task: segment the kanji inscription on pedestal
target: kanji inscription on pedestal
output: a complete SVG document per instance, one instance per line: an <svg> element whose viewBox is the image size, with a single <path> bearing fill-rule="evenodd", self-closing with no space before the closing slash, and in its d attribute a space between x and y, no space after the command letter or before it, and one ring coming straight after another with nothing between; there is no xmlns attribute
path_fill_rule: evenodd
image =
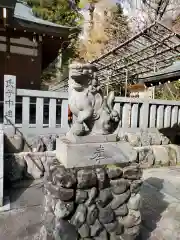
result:
<svg viewBox="0 0 180 240"><path fill-rule="evenodd" d="M8 75L4 75L4 124L7 125L14 125L15 123L15 111L16 93L16 76Z"/></svg>

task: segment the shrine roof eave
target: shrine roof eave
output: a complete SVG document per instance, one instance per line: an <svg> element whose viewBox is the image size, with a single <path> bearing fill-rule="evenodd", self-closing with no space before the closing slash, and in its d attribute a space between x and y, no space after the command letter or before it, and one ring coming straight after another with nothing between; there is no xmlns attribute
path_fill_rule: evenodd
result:
<svg viewBox="0 0 180 240"><path fill-rule="evenodd" d="M170 81L170 82L175 81L179 79L180 79L180 61L178 60L172 65L171 66L157 72L152 74L149 74L141 78L139 78L139 83L143 83L148 86L153 85L155 85L163 83Z"/></svg>
<svg viewBox="0 0 180 240"><path fill-rule="evenodd" d="M25 30L33 32L55 36L59 37L60 36L65 36L80 32L80 28L76 27L72 27L60 25L49 21L44 20L34 16L32 12L32 9L26 5L22 3L18 2L15 7L14 14L14 16L13 27L25 29Z"/></svg>
<svg viewBox="0 0 180 240"><path fill-rule="evenodd" d="M54 27L46 25L39 25L38 23L30 22L26 20L23 20L15 18L15 20L11 26L18 29L19 30L25 30L28 32L30 32L38 34L43 34L55 37L61 37L74 35L81 31L77 28L66 28Z"/></svg>
<svg viewBox="0 0 180 240"><path fill-rule="evenodd" d="M16 4L17 0L1 0L0 2L0 6L1 8L5 8L14 9Z"/></svg>
<svg viewBox="0 0 180 240"><path fill-rule="evenodd" d="M171 82L176 81L180 79L180 70L172 72L156 75L154 76L150 76L145 78L139 79L139 83L144 83L147 87L152 86L153 86L166 83L167 82Z"/></svg>

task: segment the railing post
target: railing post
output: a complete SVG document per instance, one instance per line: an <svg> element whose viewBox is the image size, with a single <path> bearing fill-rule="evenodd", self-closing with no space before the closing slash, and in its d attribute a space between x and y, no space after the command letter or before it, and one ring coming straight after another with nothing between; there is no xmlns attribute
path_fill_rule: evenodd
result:
<svg viewBox="0 0 180 240"><path fill-rule="evenodd" d="M159 129L163 128L164 126L164 105L159 105L157 109L157 123L156 127Z"/></svg>
<svg viewBox="0 0 180 240"><path fill-rule="evenodd" d="M50 99L49 106L49 128L56 128L56 101L57 103L56 99Z"/></svg>
<svg viewBox="0 0 180 240"><path fill-rule="evenodd" d="M155 128L156 124L156 112L157 108L156 110L157 106L156 104L152 104L150 107L150 114L149 119L150 117L149 126L151 128Z"/></svg>
<svg viewBox="0 0 180 240"><path fill-rule="evenodd" d="M140 111L140 128L144 129L148 128L149 122L149 102L145 100L142 105Z"/></svg>
<svg viewBox="0 0 180 240"><path fill-rule="evenodd" d="M4 138L3 125L0 125L0 207L4 206L3 205L4 193Z"/></svg>
<svg viewBox="0 0 180 240"><path fill-rule="evenodd" d="M130 103L124 103L123 109L122 112L122 128L129 128L130 126L130 115L131 117L130 113L131 114L130 110L131 112L131 107Z"/></svg>
<svg viewBox="0 0 180 240"><path fill-rule="evenodd" d="M8 75L4 75L4 120L3 120L5 127L12 128L14 131L15 133L15 117L16 99L16 76Z"/></svg>
<svg viewBox="0 0 180 240"><path fill-rule="evenodd" d="M67 132L69 128L68 121L68 100L64 99L62 100L61 111L61 128L63 128L67 130Z"/></svg>
<svg viewBox="0 0 180 240"><path fill-rule="evenodd" d="M137 128L138 126L138 119L139 105L138 104L134 104L134 102L132 106L131 119L131 128Z"/></svg>
<svg viewBox="0 0 180 240"><path fill-rule="evenodd" d="M22 127L24 128L28 128L30 120L30 97L23 97L22 106Z"/></svg>
<svg viewBox="0 0 180 240"><path fill-rule="evenodd" d="M177 123L178 125L178 106L173 106L172 110L171 123L171 127L174 127Z"/></svg>

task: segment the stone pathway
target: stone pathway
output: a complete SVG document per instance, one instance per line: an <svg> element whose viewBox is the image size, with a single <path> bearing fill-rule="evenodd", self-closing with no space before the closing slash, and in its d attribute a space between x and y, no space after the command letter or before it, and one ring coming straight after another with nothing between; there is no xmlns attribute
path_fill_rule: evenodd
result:
<svg viewBox="0 0 180 240"><path fill-rule="evenodd" d="M173 167L171 168L165 168L149 169L144 171L144 184L141 190L141 195L143 199L142 204L142 215L143 225L141 233L141 239L144 240L148 239L153 240L180 240L180 167Z"/></svg>
<svg viewBox="0 0 180 240"><path fill-rule="evenodd" d="M145 181L140 192L143 199L141 208L143 224L141 234L138 240L180 240L180 167L174 167L170 168L145 169L143 177ZM42 207L43 197L43 191L42 182L35 181L37 182L24 182L19 185L13 187L10 192L11 210L6 212L0 213L0 240L37 240L39 230L42 224L41 218L43 211Z"/></svg>

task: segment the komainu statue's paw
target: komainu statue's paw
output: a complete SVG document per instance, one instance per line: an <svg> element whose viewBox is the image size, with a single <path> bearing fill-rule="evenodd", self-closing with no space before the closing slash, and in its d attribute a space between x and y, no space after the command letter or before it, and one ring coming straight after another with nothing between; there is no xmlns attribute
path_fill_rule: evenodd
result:
<svg viewBox="0 0 180 240"><path fill-rule="evenodd" d="M119 115L117 111L113 110L110 115L111 119L115 122L119 122L120 118L119 119Z"/></svg>
<svg viewBox="0 0 180 240"><path fill-rule="evenodd" d="M72 133L77 136L81 136L84 135L85 131L85 128L83 124L79 123L75 122L77 123L74 123L71 129L71 133Z"/></svg>

